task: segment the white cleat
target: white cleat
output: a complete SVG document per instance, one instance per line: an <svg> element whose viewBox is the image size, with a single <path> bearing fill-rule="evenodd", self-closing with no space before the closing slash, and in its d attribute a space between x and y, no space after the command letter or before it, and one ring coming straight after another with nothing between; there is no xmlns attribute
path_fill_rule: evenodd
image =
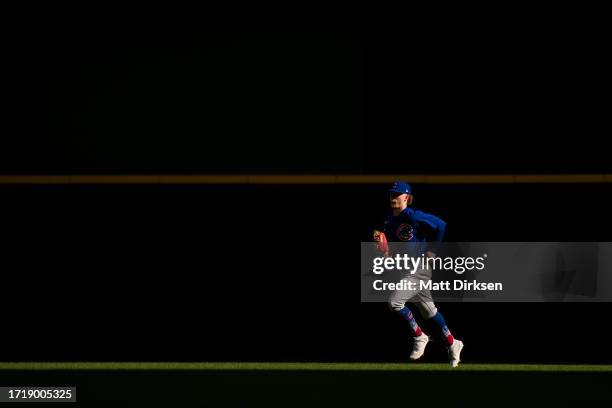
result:
<svg viewBox="0 0 612 408"><path fill-rule="evenodd" d="M411 361L412 360L416 360L420 358L424 353L426 347L429 341L429 337L423 333L417 337L413 337L413 348L411 353L409 357Z"/></svg>
<svg viewBox="0 0 612 408"><path fill-rule="evenodd" d="M448 353L451 367L457 367L460 361L460 355L464 345L462 341L455 339L454 340L452 345L448 347Z"/></svg>

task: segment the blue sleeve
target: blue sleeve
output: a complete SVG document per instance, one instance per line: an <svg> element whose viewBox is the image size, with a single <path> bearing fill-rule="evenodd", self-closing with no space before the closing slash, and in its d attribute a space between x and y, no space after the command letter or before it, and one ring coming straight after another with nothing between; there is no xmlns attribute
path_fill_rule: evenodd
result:
<svg viewBox="0 0 612 408"><path fill-rule="evenodd" d="M439 218L433 215L420 212L420 222L426 224L428 228L428 233L427 240L429 243L426 250L436 253L439 247L439 245L442 241L445 233L446 227L446 222Z"/></svg>
<svg viewBox="0 0 612 408"><path fill-rule="evenodd" d="M441 242L443 239L445 233L446 227L446 222L445 222L439 218L435 217L433 217L437 219L437 226L435 230L435 236L433 240L433 241L437 242Z"/></svg>

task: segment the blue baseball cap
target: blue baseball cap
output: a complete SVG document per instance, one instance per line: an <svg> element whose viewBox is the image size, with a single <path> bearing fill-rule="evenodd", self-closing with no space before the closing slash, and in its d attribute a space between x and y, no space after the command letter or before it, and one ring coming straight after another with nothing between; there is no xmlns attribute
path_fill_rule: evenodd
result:
<svg viewBox="0 0 612 408"><path fill-rule="evenodd" d="M397 193L402 194L411 194L411 188L409 184L403 181L396 181L390 189L389 192Z"/></svg>

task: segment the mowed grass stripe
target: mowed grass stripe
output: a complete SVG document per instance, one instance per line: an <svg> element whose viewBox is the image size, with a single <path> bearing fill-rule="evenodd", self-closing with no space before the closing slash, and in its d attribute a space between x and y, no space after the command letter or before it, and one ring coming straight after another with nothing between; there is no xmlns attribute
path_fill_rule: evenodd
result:
<svg viewBox="0 0 612 408"><path fill-rule="evenodd" d="M504 371L553 372L612 372L612 365L572 365L550 364L541 365L537 364L463 364L454 369L447 364L380 363L307 363L247 362L2 362L0 366L0 370L210 370L299 370L322 371Z"/></svg>

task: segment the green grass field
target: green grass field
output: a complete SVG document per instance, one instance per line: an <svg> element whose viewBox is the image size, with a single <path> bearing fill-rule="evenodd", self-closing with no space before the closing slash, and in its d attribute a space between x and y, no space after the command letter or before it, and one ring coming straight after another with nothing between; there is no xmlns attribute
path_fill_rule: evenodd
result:
<svg viewBox="0 0 612 408"><path fill-rule="evenodd" d="M79 404L85 406L221 406L225 407L266 406L300 407L325 406L371 406L424 404L431 406L496 406L574 406L579 401L608 406L612 401L612 365L549 365L465 364L454 370L446 364L353 363L184 363L170 362L148 363L126 362L122 363L106 362L24 362L20 363L0 363L0 386L29 385L76 385Z"/></svg>
<svg viewBox="0 0 612 408"><path fill-rule="evenodd" d="M286 370L337 371L490 371L517 371L582 372L612 372L612 365L571 365L551 364L547 365L525 364L462 364L457 368L451 368L448 364L365 363L319 363L253 362L242 363L238 362L30 362L4 363L0 362L0 370L222 370L261 370L265 371Z"/></svg>

